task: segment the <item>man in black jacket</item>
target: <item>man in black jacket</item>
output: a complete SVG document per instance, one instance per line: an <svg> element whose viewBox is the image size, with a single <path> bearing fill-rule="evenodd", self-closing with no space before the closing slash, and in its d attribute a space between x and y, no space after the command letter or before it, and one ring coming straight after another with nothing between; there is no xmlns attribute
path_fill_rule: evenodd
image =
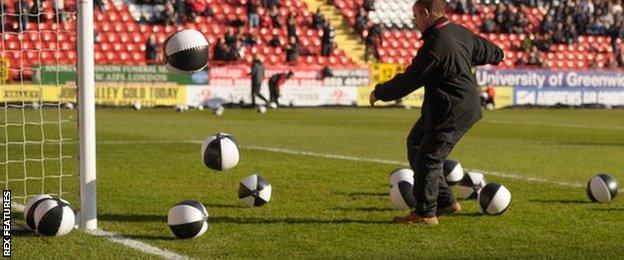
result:
<svg viewBox="0 0 624 260"><path fill-rule="evenodd" d="M422 33L423 46L404 73L398 74L391 80L382 84L378 84L370 95L370 103L373 107L377 100L388 101L400 99L424 85L425 93L420 117L409 134L407 141L408 157L411 167L415 173L414 195L416 200L415 210L405 217L396 217L395 222L412 224L419 223L433 225L438 224L437 216L441 214L451 214L461 209L460 205L454 198L444 178L442 168L444 161L460 138L482 117L478 90L475 77L471 72L471 67L475 66L500 63L504 56L503 51L491 42L472 33L467 29L448 20L444 17L445 7L445 0L417 0L413 7L415 25Z"/></svg>

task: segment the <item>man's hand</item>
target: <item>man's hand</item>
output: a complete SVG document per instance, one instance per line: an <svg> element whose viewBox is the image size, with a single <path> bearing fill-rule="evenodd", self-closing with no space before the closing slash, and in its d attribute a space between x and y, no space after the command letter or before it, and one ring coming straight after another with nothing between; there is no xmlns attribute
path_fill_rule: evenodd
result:
<svg viewBox="0 0 624 260"><path fill-rule="evenodd" d="M371 91L369 99L370 106L371 105L372 107L376 106L373 104L379 100L375 95L374 91Z"/></svg>

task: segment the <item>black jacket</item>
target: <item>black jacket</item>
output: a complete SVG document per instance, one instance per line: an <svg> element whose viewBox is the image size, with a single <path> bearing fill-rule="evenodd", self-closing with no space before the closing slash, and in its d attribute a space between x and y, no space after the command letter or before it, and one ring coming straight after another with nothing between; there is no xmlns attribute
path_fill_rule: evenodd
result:
<svg viewBox="0 0 624 260"><path fill-rule="evenodd" d="M457 129L470 127L482 117L478 88L475 77L471 70L472 67L488 64L498 65L504 57L503 51L491 42L474 34L464 27L450 22L445 18L441 18L432 26L425 31L422 36L424 43L417 55L403 73L398 74L392 79L375 87L374 93L377 98L383 101L388 101L400 99L424 85L425 90L424 101L422 106L421 117L418 122L419 128L423 131L446 129Z"/></svg>

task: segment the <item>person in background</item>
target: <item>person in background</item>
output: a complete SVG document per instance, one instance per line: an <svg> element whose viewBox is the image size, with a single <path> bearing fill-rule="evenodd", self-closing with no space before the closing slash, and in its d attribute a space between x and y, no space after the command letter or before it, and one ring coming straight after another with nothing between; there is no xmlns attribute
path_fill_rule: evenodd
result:
<svg viewBox="0 0 624 260"><path fill-rule="evenodd" d="M294 36L291 36L290 39L289 44L286 48L286 62L290 63L292 65L296 65L298 56L299 54L299 50L297 40Z"/></svg>
<svg viewBox="0 0 624 260"><path fill-rule="evenodd" d="M253 0L248 0L246 6L248 17L249 28L253 28L258 27L259 23L259 16L257 10L257 5L255 1Z"/></svg>
<svg viewBox="0 0 624 260"><path fill-rule="evenodd" d="M242 43L246 46L252 47L257 45L259 41L254 33L249 33L249 32L244 34L241 40Z"/></svg>
<svg viewBox="0 0 624 260"><path fill-rule="evenodd" d="M487 85L485 92L486 93L485 108L487 108L489 110L494 110L495 108L495 89L493 85L489 84L490 85Z"/></svg>
<svg viewBox="0 0 624 260"><path fill-rule="evenodd" d="M322 46L322 50L321 54L324 56L330 56L333 48L335 34L334 29L331 25L329 21L326 21L324 26L323 27L323 33L321 39Z"/></svg>
<svg viewBox="0 0 624 260"><path fill-rule="evenodd" d="M19 22L18 32L22 32L24 30L28 29L29 16L28 15L29 10L28 6L28 2L24 0L20 0L15 3L14 9L15 7L15 12L19 17Z"/></svg>
<svg viewBox="0 0 624 260"><path fill-rule="evenodd" d="M228 48L225 44L224 40L221 38L220 37L215 45L213 52L213 59L216 61L226 61L227 59Z"/></svg>
<svg viewBox="0 0 624 260"><path fill-rule="evenodd" d="M373 0L364 0L362 7L368 12L373 11L375 10L374 3L375 5L375 1Z"/></svg>
<svg viewBox="0 0 624 260"><path fill-rule="evenodd" d="M325 19L319 8L317 8L317 10L315 14L313 15L312 24L313 28L320 29L322 28L325 22Z"/></svg>
<svg viewBox="0 0 624 260"><path fill-rule="evenodd" d="M229 46L229 47L233 47L239 39L238 39L236 34L234 33L234 29L231 27L230 26L224 36L225 44Z"/></svg>
<svg viewBox="0 0 624 260"><path fill-rule="evenodd" d="M273 47L277 47L281 46L281 44L279 36L277 32L273 32L273 35L270 41L269 42L269 46Z"/></svg>
<svg viewBox="0 0 624 260"><path fill-rule="evenodd" d="M368 16L366 12L363 8L360 8L358 13L355 19L355 28L354 28L357 34L361 36L366 28L368 24Z"/></svg>
<svg viewBox="0 0 624 260"><path fill-rule="evenodd" d="M279 20L278 14L278 10L276 6L274 6L269 9L269 16L271 19L272 28L281 28L281 24Z"/></svg>
<svg viewBox="0 0 624 260"><path fill-rule="evenodd" d="M271 76L268 81L270 93L270 102L272 102L279 106L279 104L278 100L280 96L280 89L283 84L286 80L291 78L294 74L291 70L286 73L278 73Z"/></svg>
<svg viewBox="0 0 624 260"><path fill-rule="evenodd" d="M251 75L251 90L252 108L256 107L256 97L258 97L268 104L268 100L260 93L261 86L265 76L265 70L263 62L261 57L256 53L253 56L251 71L248 75Z"/></svg>
<svg viewBox="0 0 624 260"><path fill-rule="evenodd" d="M174 0L174 8L176 12L176 24L180 24L184 23L187 19L188 15L187 6L184 0Z"/></svg>
<svg viewBox="0 0 624 260"><path fill-rule="evenodd" d="M151 34L148 38L145 44L146 56L145 55L146 63L149 64L153 64L157 63L157 57L156 59L158 44L156 38L154 34Z"/></svg>
<svg viewBox="0 0 624 260"><path fill-rule="evenodd" d="M380 24L374 24L369 30L369 32L365 40L365 54L364 59L368 62L370 54L372 53L376 59L380 59L379 55L378 48L383 42L382 33L382 28Z"/></svg>
<svg viewBox="0 0 624 260"><path fill-rule="evenodd" d="M205 0L187 0L186 2L187 6L189 9L188 16L189 14L189 19L193 19L196 17L200 16L204 16L207 6L207 4Z"/></svg>
<svg viewBox="0 0 624 260"><path fill-rule="evenodd" d="M290 12L287 19L287 32L288 38L292 38L293 36L298 42L298 35L296 26L295 22L296 22L297 13L293 12Z"/></svg>

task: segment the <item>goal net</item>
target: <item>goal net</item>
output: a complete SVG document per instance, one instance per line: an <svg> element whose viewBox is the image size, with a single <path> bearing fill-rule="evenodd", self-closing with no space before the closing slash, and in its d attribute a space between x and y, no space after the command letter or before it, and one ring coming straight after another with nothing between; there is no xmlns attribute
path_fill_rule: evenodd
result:
<svg viewBox="0 0 624 260"><path fill-rule="evenodd" d="M81 93L81 76L66 83L61 84L58 71L63 66L77 66L80 62L81 37L79 19L81 8L72 0L0 0L0 108L0 174L4 174L4 178L0 178L5 190L11 190L13 205L25 205L31 197L41 194L46 194L68 200L77 212L84 207L81 194L84 189L81 176L84 156L79 156L84 138L82 128L86 125L81 121L84 111L76 109L82 106L78 101L81 97L66 97L67 92ZM53 76L41 81L43 71ZM88 198L94 201L95 196ZM79 76L81 69L78 65ZM20 210L19 206L14 208Z"/></svg>

